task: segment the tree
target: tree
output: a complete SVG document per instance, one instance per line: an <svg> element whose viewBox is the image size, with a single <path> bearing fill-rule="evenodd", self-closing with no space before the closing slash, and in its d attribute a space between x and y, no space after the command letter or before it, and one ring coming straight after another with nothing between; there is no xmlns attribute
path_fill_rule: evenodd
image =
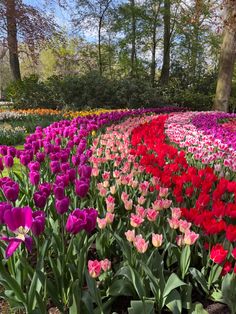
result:
<svg viewBox="0 0 236 314"><path fill-rule="evenodd" d="M170 0L164 0L164 18L163 16L164 22L164 45L163 58L163 62L160 79L160 84L163 85L167 85L169 81L170 65L170 51L171 31L171 24L170 26L171 20L171 4Z"/></svg>
<svg viewBox="0 0 236 314"><path fill-rule="evenodd" d="M103 71L103 66L102 49L101 45L102 41L102 29L103 29L107 12L108 12L113 0L76 0L76 9L77 11L73 19L73 22L76 27L81 27L83 23L91 27L91 26L95 24L97 29L98 51L98 66L100 75L102 75Z"/></svg>
<svg viewBox="0 0 236 314"><path fill-rule="evenodd" d="M40 11L31 5L24 4L22 0L2 0L0 3L0 22L1 38L5 44L9 51L10 66L13 80L20 80L21 78L19 56L19 46L18 42L24 42L29 48L25 51L29 51L33 56L37 51L39 45L43 43L46 39L51 37L58 27L54 21L53 17L48 17L45 12Z"/></svg>
<svg viewBox="0 0 236 314"><path fill-rule="evenodd" d="M236 59L236 5L234 0L225 0L224 5L225 12L224 31L223 39L219 63L219 70L216 91L215 99L213 109L227 112L229 108L229 99L231 91L232 81L235 61Z"/></svg>

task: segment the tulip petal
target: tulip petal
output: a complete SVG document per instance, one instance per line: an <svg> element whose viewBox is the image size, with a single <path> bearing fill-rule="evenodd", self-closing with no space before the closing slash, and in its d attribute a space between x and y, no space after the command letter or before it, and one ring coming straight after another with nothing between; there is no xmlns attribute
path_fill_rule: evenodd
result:
<svg viewBox="0 0 236 314"><path fill-rule="evenodd" d="M30 236L26 236L25 239L25 245L28 251L31 252L32 250L33 245L33 241L31 237Z"/></svg>
<svg viewBox="0 0 236 314"><path fill-rule="evenodd" d="M10 239L9 241L9 245L7 246L5 254L6 254L6 258L8 258L16 251L20 244L21 244L22 240L13 238L14 239Z"/></svg>

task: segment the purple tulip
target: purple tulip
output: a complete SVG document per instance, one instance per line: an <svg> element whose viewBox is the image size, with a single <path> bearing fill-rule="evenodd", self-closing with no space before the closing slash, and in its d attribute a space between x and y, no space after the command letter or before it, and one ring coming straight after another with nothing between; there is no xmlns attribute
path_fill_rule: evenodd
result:
<svg viewBox="0 0 236 314"><path fill-rule="evenodd" d="M16 148L11 146L7 148L7 154L12 156L14 158L16 155Z"/></svg>
<svg viewBox="0 0 236 314"><path fill-rule="evenodd" d="M42 152L38 152L36 155L36 160L40 163L42 163L45 159L45 154Z"/></svg>
<svg viewBox="0 0 236 314"><path fill-rule="evenodd" d="M7 210L11 210L12 208L12 207L9 203L5 202L0 202L0 224L4 224L5 223L4 219L4 215Z"/></svg>
<svg viewBox="0 0 236 314"><path fill-rule="evenodd" d="M40 191L44 193L45 195L46 193L46 197L50 197L49 196L51 192L51 184L47 182L45 182L43 183L38 186L39 190Z"/></svg>
<svg viewBox="0 0 236 314"><path fill-rule="evenodd" d="M59 173L61 169L60 164L60 162L58 161L51 161L50 164L50 169L53 174L55 174Z"/></svg>
<svg viewBox="0 0 236 314"><path fill-rule="evenodd" d="M91 177L92 168L91 167L86 165L83 165L79 167L78 172L81 179L83 178L88 179Z"/></svg>
<svg viewBox="0 0 236 314"><path fill-rule="evenodd" d="M5 236L1 237L0 239L8 243L9 243L6 249L5 255L6 253L6 258L12 257L10 256L17 250L21 243L25 243L27 250L31 252L32 250L32 248L33 242L31 237L25 234L24 239L17 238L15 237L9 238Z"/></svg>
<svg viewBox="0 0 236 314"><path fill-rule="evenodd" d="M1 238L4 241L9 243L6 250L6 257L9 258L17 249L22 242L24 242L28 250L31 251L32 247L32 241L31 237L27 236L27 234L31 228L33 219L32 214L32 210L30 207L26 207L20 208L21 207L16 207L5 211L4 216L4 221L10 231L14 232L16 235L16 237L9 238L5 236Z"/></svg>
<svg viewBox="0 0 236 314"><path fill-rule="evenodd" d="M79 232L84 229L87 223L87 216L86 212L79 209L76 209L69 215L66 224L66 231L73 234L77 234Z"/></svg>
<svg viewBox="0 0 236 314"><path fill-rule="evenodd" d="M7 210L4 214L4 219L5 223L9 229L15 233L19 233L20 234L23 232L27 232L29 231L32 225L32 210L30 207L26 206L27 207L15 207L10 210Z"/></svg>
<svg viewBox="0 0 236 314"><path fill-rule="evenodd" d="M1 145L0 148L0 154L3 156L7 155L7 146L5 145Z"/></svg>
<svg viewBox="0 0 236 314"><path fill-rule="evenodd" d="M11 168L13 166L14 162L14 160L12 156L11 155L7 155L3 157L5 166L8 168Z"/></svg>
<svg viewBox="0 0 236 314"><path fill-rule="evenodd" d="M36 207L42 209L45 207L47 200L47 196L44 192L40 191L36 191L38 192L35 192L33 196L34 202Z"/></svg>
<svg viewBox="0 0 236 314"><path fill-rule="evenodd" d="M76 195L82 198L86 196L88 192L89 188L89 183L87 181L81 180L76 180L75 183L75 191Z"/></svg>
<svg viewBox="0 0 236 314"><path fill-rule="evenodd" d="M61 165L61 169L64 173L65 172L70 169L70 163L68 162L63 162Z"/></svg>
<svg viewBox="0 0 236 314"><path fill-rule="evenodd" d="M57 185L58 184L54 184L53 187L53 192L55 196L56 199L61 200L65 197L65 189L63 184Z"/></svg>
<svg viewBox="0 0 236 314"><path fill-rule="evenodd" d="M36 236L38 236L44 232L45 226L45 213L43 211L37 210L38 211L34 211L32 215L33 216L33 220L31 229L33 234Z"/></svg>
<svg viewBox="0 0 236 314"><path fill-rule="evenodd" d="M65 174L61 175L57 175L56 179L55 180L55 184L60 185L64 186L62 187L66 187L68 186L70 181L69 179L69 175L68 174Z"/></svg>
<svg viewBox="0 0 236 314"><path fill-rule="evenodd" d="M40 173L36 171L31 171L29 174L29 178L30 182L32 185L36 185L36 187L39 183L40 179Z"/></svg>
<svg viewBox="0 0 236 314"><path fill-rule="evenodd" d="M62 198L64 199L59 200L57 199L55 203L55 207L57 211L57 213L62 215L63 214L68 211L69 207L70 199L67 197Z"/></svg>
<svg viewBox="0 0 236 314"><path fill-rule="evenodd" d="M5 196L6 197L8 201L15 202L17 200L19 192L19 187L18 183L17 183L13 181L12 182L6 183L2 188L3 191Z"/></svg>
<svg viewBox="0 0 236 314"><path fill-rule="evenodd" d="M32 159L30 155L31 154L24 153L20 155L20 163L25 166L29 165L28 164Z"/></svg>
<svg viewBox="0 0 236 314"><path fill-rule="evenodd" d="M86 208L85 211L87 214L87 223L85 227L85 229L88 233L92 232L95 228L96 227L96 223L98 215L97 209L96 211L94 208Z"/></svg>
<svg viewBox="0 0 236 314"><path fill-rule="evenodd" d="M76 155L73 155L71 159L72 163L74 166L78 166L80 162L80 156Z"/></svg>
<svg viewBox="0 0 236 314"><path fill-rule="evenodd" d="M39 171L40 169L40 163L37 161L31 161L28 165L29 170L32 171Z"/></svg>
<svg viewBox="0 0 236 314"><path fill-rule="evenodd" d="M3 162L1 157L0 160L0 171L1 173L4 169L4 167Z"/></svg>
<svg viewBox="0 0 236 314"><path fill-rule="evenodd" d="M70 170L69 168L66 172L67 175L68 173L69 177L70 182L74 183L74 182L76 178L76 169L72 168Z"/></svg>

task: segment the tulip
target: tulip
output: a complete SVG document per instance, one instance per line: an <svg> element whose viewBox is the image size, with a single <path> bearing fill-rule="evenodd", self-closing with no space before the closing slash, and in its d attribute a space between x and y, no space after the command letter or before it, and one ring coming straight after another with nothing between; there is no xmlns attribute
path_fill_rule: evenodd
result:
<svg viewBox="0 0 236 314"><path fill-rule="evenodd" d="M133 242L135 247L139 253L145 253L148 247L148 242L144 242L146 241L142 238L142 235L137 235L134 240L134 242Z"/></svg>
<svg viewBox="0 0 236 314"><path fill-rule="evenodd" d="M65 189L63 184L58 185L54 184L53 187L53 192L55 196L56 199L61 200L65 197Z"/></svg>
<svg viewBox="0 0 236 314"><path fill-rule="evenodd" d="M40 173L37 171L30 171L29 174L29 179L31 184L34 185L38 185L40 180Z"/></svg>
<svg viewBox="0 0 236 314"><path fill-rule="evenodd" d="M76 209L69 215L66 224L66 231L70 233L75 234L79 233L81 230L85 229L87 222L87 214L85 211L78 209Z"/></svg>
<svg viewBox="0 0 236 314"><path fill-rule="evenodd" d="M159 247L162 245L163 237L163 235L161 234L156 234L152 233L152 242L153 246L158 248Z"/></svg>
<svg viewBox="0 0 236 314"><path fill-rule="evenodd" d="M38 192L35 192L33 196L34 202L36 207L42 209L45 207L47 201L47 197L46 193L45 193L41 191L36 191Z"/></svg>
<svg viewBox="0 0 236 314"><path fill-rule="evenodd" d="M105 260L101 260L101 262L100 262L102 270L105 272L111 269L111 261L107 260L109 259L103 259Z"/></svg>
<svg viewBox="0 0 236 314"><path fill-rule="evenodd" d="M11 155L7 155L3 157L4 163L7 168L11 168L13 166L14 162L14 160L12 156Z"/></svg>
<svg viewBox="0 0 236 314"><path fill-rule="evenodd" d="M89 183L86 181L80 180L76 180L75 185L75 191L76 195L82 198L86 196L88 192L89 188Z"/></svg>
<svg viewBox="0 0 236 314"><path fill-rule="evenodd" d="M89 274L92 278L96 278L100 275L101 271L101 263L97 260L91 261L93 260L89 260L88 263L88 268Z"/></svg>
<svg viewBox="0 0 236 314"><path fill-rule="evenodd" d="M97 210L93 208L87 208L83 210L86 212L87 216L87 222L85 228L84 228L86 232L90 233L91 232L95 229L96 225L96 222L98 214Z"/></svg>
<svg viewBox="0 0 236 314"><path fill-rule="evenodd" d="M56 199L55 207L57 211L57 213L62 215L63 214L68 211L70 202L70 199L67 197L65 197L61 199Z"/></svg>
<svg viewBox="0 0 236 314"><path fill-rule="evenodd" d="M18 183L17 183L13 181L7 183L2 187L5 197L6 197L8 201L15 202L17 200L19 192L19 187Z"/></svg>
<svg viewBox="0 0 236 314"><path fill-rule="evenodd" d="M4 224L5 223L4 219L4 215L7 210L11 210L12 208L12 207L9 203L5 202L0 202L0 224Z"/></svg>
<svg viewBox="0 0 236 314"><path fill-rule="evenodd" d="M45 226L45 213L43 211L37 210L38 211L34 211L32 215L33 218L32 225L31 229L33 234L36 236L38 236L44 232Z"/></svg>
<svg viewBox="0 0 236 314"><path fill-rule="evenodd" d="M6 211L4 214L4 219L5 223L9 229L10 230L16 234L16 237L11 238L5 237L0 238L4 241L9 243L6 249L6 258L8 258L16 251L20 244L24 242L28 250L31 251L32 247L32 239L27 234L31 228L33 220L32 214L32 210L30 207L26 207L20 208L21 207L16 207Z"/></svg>

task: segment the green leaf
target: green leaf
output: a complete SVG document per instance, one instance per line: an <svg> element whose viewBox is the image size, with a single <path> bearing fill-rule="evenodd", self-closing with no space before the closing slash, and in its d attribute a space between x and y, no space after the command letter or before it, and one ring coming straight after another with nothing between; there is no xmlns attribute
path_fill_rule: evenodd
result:
<svg viewBox="0 0 236 314"><path fill-rule="evenodd" d="M193 305L189 313L192 314L207 314L209 313L205 310L204 309L202 304L200 303L197 303L193 304Z"/></svg>
<svg viewBox="0 0 236 314"><path fill-rule="evenodd" d="M93 298L93 301L100 307L98 308L102 308L102 303L101 298L100 291L101 290L97 289L96 282L96 280L90 276L87 270L85 272L87 285L92 298Z"/></svg>
<svg viewBox="0 0 236 314"><path fill-rule="evenodd" d="M185 286L182 286L180 289L182 290L180 291L182 302L182 307L189 310L190 308L191 310L192 302L192 286L193 285L189 284Z"/></svg>
<svg viewBox="0 0 236 314"><path fill-rule="evenodd" d="M38 277L40 281L43 286L46 285L46 292L51 298L54 303L58 308L59 310L63 312L64 308L62 303L60 301L60 294L56 287L53 284L42 271L38 270L36 270Z"/></svg>
<svg viewBox="0 0 236 314"><path fill-rule="evenodd" d="M209 289L211 285L216 282L219 278L223 268L221 268L223 267L217 264L215 264L212 268L209 275L208 282L208 287Z"/></svg>
<svg viewBox="0 0 236 314"><path fill-rule="evenodd" d="M182 312L182 306L181 297L178 291L174 289L168 295L165 303L168 308L169 308L172 313L177 314L181 314Z"/></svg>
<svg viewBox="0 0 236 314"><path fill-rule="evenodd" d="M185 283L179 279L179 277L174 273L172 273L168 279L164 290L163 297L163 298L167 298L167 297L171 291L181 286L186 285L186 283Z"/></svg>
<svg viewBox="0 0 236 314"><path fill-rule="evenodd" d="M115 279L112 284L109 288L108 290L108 294L112 296L134 296L135 294L135 293L131 284L129 281L122 279Z"/></svg>
<svg viewBox="0 0 236 314"><path fill-rule="evenodd" d="M2 263L1 261L0 264L0 281L4 284L5 281L7 283L7 287L10 287L11 290L15 292L14 293L16 296L18 300L15 301L21 301L24 305L26 302L26 297L17 281L8 273Z"/></svg>
<svg viewBox="0 0 236 314"><path fill-rule="evenodd" d="M146 294L144 287L144 283L142 282L140 274L134 269L130 266L129 265L132 281L132 283L140 299L144 299L142 298L147 295Z"/></svg>
<svg viewBox="0 0 236 314"><path fill-rule="evenodd" d="M236 313L236 302L235 304L236 296L236 288L235 290L236 284L236 277L234 273L230 274L225 275L222 284L222 292L223 300L229 307L232 313Z"/></svg>
<svg viewBox="0 0 236 314"><path fill-rule="evenodd" d="M146 300L142 301L131 301L131 306L132 307L128 308L128 313L131 314L154 314L154 301L149 300Z"/></svg>
<svg viewBox="0 0 236 314"><path fill-rule="evenodd" d="M183 280L188 271L190 265L191 257L191 250L189 245L186 245L183 249L181 253L180 260L180 267L181 273L181 277Z"/></svg>
<svg viewBox="0 0 236 314"><path fill-rule="evenodd" d="M198 269L194 268L190 268L190 272L193 278L194 279L200 284L202 289L203 289L206 294L208 294L208 287L207 282L204 276Z"/></svg>
<svg viewBox="0 0 236 314"><path fill-rule="evenodd" d="M36 294L37 304L37 305L39 309L41 314L47 313L46 312L46 305L43 301L42 297L39 295L37 291L36 290L35 296Z"/></svg>

